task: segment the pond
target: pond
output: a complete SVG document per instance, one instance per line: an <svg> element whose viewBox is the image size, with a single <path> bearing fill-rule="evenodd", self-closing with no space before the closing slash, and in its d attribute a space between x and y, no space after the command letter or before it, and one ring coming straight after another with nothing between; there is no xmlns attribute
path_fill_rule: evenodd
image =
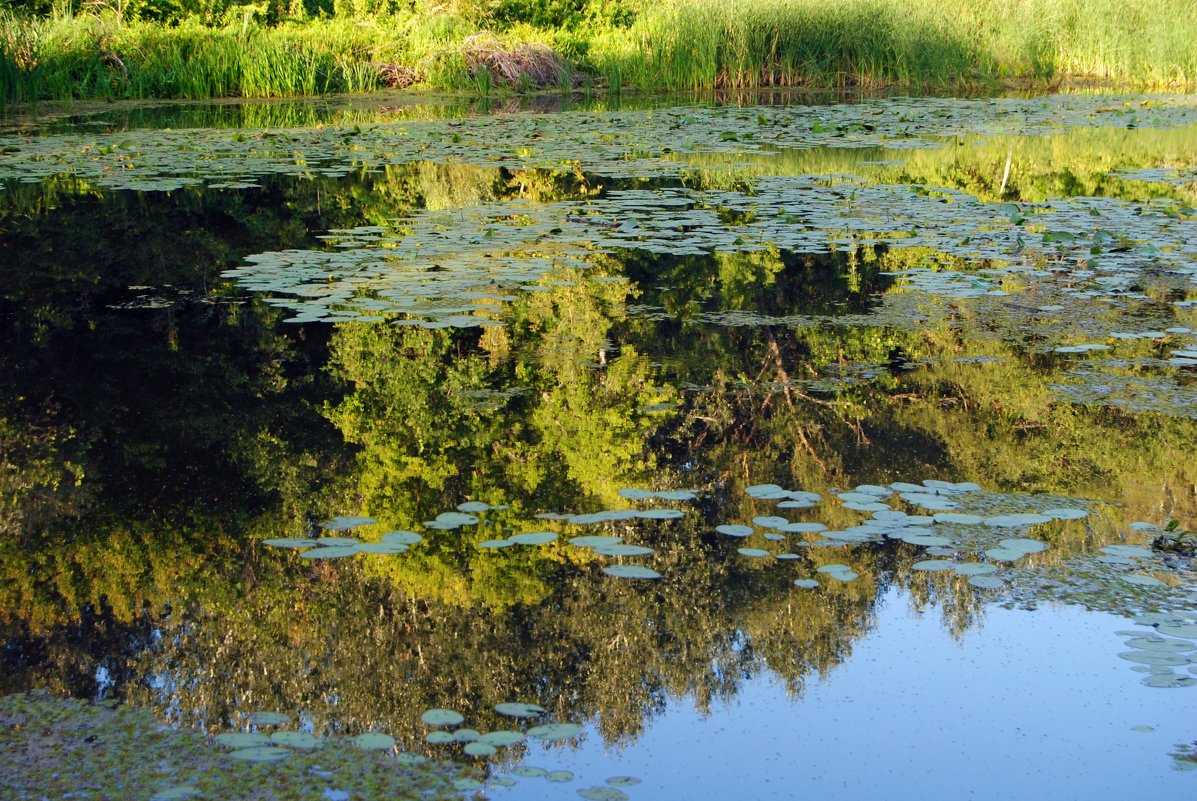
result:
<svg viewBox="0 0 1197 801"><path fill-rule="evenodd" d="M1 773L12 797L273 798L489 797L498 799L835 798L1103 798L1197 794L1197 620L1197 458L1197 97L1080 95L959 99L764 95L712 101L632 99L484 107L383 97L265 103L41 109L0 120L0 527Z"/></svg>

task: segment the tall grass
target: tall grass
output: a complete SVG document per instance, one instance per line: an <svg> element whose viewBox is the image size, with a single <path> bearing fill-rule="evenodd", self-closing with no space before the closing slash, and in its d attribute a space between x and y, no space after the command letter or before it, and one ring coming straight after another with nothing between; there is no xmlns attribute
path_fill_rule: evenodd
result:
<svg viewBox="0 0 1197 801"><path fill-rule="evenodd" d="M105 98L156 98L275 97L341 91L367 91L378 87L378 63L408 61L405 31L395 25L354 23L350 20L326 20L268 28L245 24L213 28L190 22L171 28L144 22L122 23L113 16L99 15L40 20L6 16L0 42L0 102L41 99ZM27 43L25 58L15 51L13 41Z"/></svg>
<svg viewBox="0 0 1197 801"><path fill-rule="evenodd" d="M727 87L798 86L884 86L951 89L1011 83L1043 87L1074 79L1157 88L1193 87L1197 74L1197 0L734 0L640 0L633 21L590 15L568 29L541 30L526 24L509 25L504 39L515 53L521 42L543 41L575 62L566 72L615 90L698 91ZM217 28L192 21L173 26L126 20L111 12L35 18L0 12L0 103L45 98L187 98L283 96L338 91L367 91L380 85L379 63L413 66L433 87L481 93L498 89L493 75L468 67L467 38L488 24L483 3L463 0L456 4L418 2L414 11L356 19L337 17L260 26L247 17ZM507 80L504 87L521 88L521 82Z"/></svg>
<svg viewBox="0 0 1197 801"><path fill-rule="evenodd" d="M598 33L589 53L597 69L624 85L641 89L683 91L733 86L884 85L943 87L1003 82L1049 83L1067 78L1086 78L1156 87L1192 84L1197 76L1197 0L953 0L674 0L648 5L629 29Z"/></svg>

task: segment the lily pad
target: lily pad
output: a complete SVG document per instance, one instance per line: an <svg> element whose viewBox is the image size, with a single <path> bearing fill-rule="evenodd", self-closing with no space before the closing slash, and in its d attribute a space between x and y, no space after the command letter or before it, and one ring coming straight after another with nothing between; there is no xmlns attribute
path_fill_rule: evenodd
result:
<svg viewBox="0 0 1197 801"><path fill-rule="evenodd" d="M307 750L319 748L324 745L324 740L309 733L294 731L281 731L272 733L271 738L275 743L292 748Z"/></svg>
<svg viewBox="0 0 1197 801"><path fill-rule="evenodd" d="M987 563L971 562L954 563L954 569L957 574L967 576L975 576L992 574L996 572L997 568Z"/></svg>
<svg viewBox="0 0 1197 801"><path fill-rule="evenodd" d="M771 552L762 549L750 548L740 548L736 550L740 555L752 558L756 558L771 557Z"/></svg>
<svg viewBox="0 0 1197 801"><path fill-rule="evenodd" d="M523 702L505 702L496 705L494 710L501 714L512 717L519 718L529 718L538 717L548 711L542 706L535 704Z"/></svg>
<svg viewBox="0 0 1197 801"><path fill-rule="evenodd" d="M232 751L226 754L229 758L252 762L277 762L289 757L292 752L286 748L275 746L255 746Z"/></svg>
<svg viewBox="0 0 1197 801"><path fill-rule="evenodd" d="M595 786L597 787L583 788L577 790L578 795L590 801L629 801L629 796L618 788L609 786Z"/></svg>
<svg viewBox="0 0 1197 801"><path fill-rule="evenodd" d="M968 577L968 582L971 586L982 589L997 589L1003 587L1006 582L994 575L974 575Z"/></svg>
<svg viewBox="0 0 1197 801"><path fill-rule="evenodd" d="M635 516L644 519L665 520L678 519L684 517L684 513L678 510L670 509L654 509L637 512Z"/></svg>
<svg viewBox="0 0 1197 801"><path fill-rule="evenodd" d="M1197 644L1186 640L1166 638L1149 639L1143 638L1134 638L1126 641L1126 645L1133 648L1151 651L1181 653L1191 651L1197 648Z"/></svg>
<svg viewBox="0 0 1197 801"><path fill-rule="evenodd" d="M1166 583L1154 577L1141 574L1131 574L1123 577L1123 580L1131 584L1139 586L1156 588L1159 587L1167 587Z"/></svg>
<svg viewBox="0 0 1197 801"><path fill-rule="evenodd" d="M989 558L995 561L1008 562L1014 562L1026 556L1026 552L1019 550L1014 550L1003 548L992 548L985 551L985 555Z"/></svg>
<svg viewBox="0 0 1197 801"><path fill-rule="evenodd" d="M926 547L933 546L939 546L939 547L951 545L953 541L949 538L937 535L919 534L912 533L904 534L901 538L903 541L913 545Z"/></svg>
<svg viewBox="0 0 1197 801"><path fill-rule="evenodd" d="M377 524L377 520L369 517L357 516L337 516L319 525L327 530L340 531L345 531L368 525Z"/></svg>
<svg viewBox="0 0 1197 801"><path fill-rule="evenodd" d="M1176 621L1169 621L1156 624L1156 629L1159 633L1168 635L1173 637L1188 638L1197 638L1197 623L1191 623Z"/></svg>
<svg viewBox="0 0 1197 801"><path fill-rule="evenodd" d="M1118 544L1101 547L1100 551L1107 554L1119 556L1124 556L1136 558L1149 558L1153 556L1151 549L1143 546Z"/></svg>
<svg viewBox="0 0 1197 801"><path fill-rule="evenodd" d="M597 546L593 549L596 554L607 556L636 556L649 555L654 553L654 549L650 547L626 544L622 543L615 543L613 544L601 545Z"/></svg>
<svg viewBox="0 0 1197 801"><path fill-rule="evenodd" d="M534 766L520 765L512 769L512 773L518 776L529 778L535 778L544 777L547 773L546 769Z"/></svg>
<svg viewBox="0 0 1197 801"><path fill-rule="evenodd" d="M1146 686L1157 688L1174 688L1191 687L1197 684L1197 678L1176 674L1154 674L1143 679L1141 683Z"/></svg>
<svg viewBox="0 0 1197 801"><path fill-rule="evenodd" d="M557 539L557 535L552 532L532 532L513 535L508 538L512 543L531 546L551 543Z"/></svg>
<svg viewBox="0 0 1197 801"><path fill-rule="evenodd" d="M313 560L322 559L333 559L350 557L361 553L357 544L352 546L336 546L315 548L304 552L300 554L300 558Z"/></svg>
<svg viewBox="0 0 1197 801"><path fill-rule="evenodd" d="M574 778L574 773L567 770L554 770L546 773L544 777L546 781L554 783L566 783L572 781Z"/></svg>
<svg viewBox="0 0 1197 801"><path fill-rule="evenodd" d="M569 739L575 737L582 732L583 728L580 724L572 723L548 723L529 728L526 733L528 737L548 742Z"/></svg>
<svg viewBox="0 0 1197 801"><path fill-rule="evenodd" d="M814 579L797 579L793 581L794 586L807 589L814 589L819 587L820 583Z"/></svg>
<svg viewBox="0 0 1197 801"><path fill-rule="evenodd" d="M1184 655L1157 651L1136 650L1119 653L1118 656L1126 660L1148 665L1161 666L1175 666L1187 664L1188 660Z"/></svg>
<svg viewBox="0 0 1197 801"><path fill-rule="evenodd" d="M525 735L521 732L506 730L499 730L483 734L478 741L497 747L505 747L517 744L525 740Z"/></svg>
<svg viewBox="0 0 1197 801"><path fill-rule="evenodd" d="M615 577L637 579L658 579L662 576L652 569L635 565L610 565L602 567L602 572Z"/></svg>
<svg viewBox="0 0 1197 801"><path fill-rule="evenodd" d="M266 545L279 548L296 549L309 548L319 544L318 540L310 538L273 538L260 541Z"/></svg>
<svg viewBox="0 0 1197 801"><path fill-rule="evenodd" d="M408 551L409 546L403 544L390 542L373 542L369 543L363 543L357 547L357 550L362 553L378 555L388 555L401 554Z"/></svg>
<svg viewBox="0 0 1197 801"><path fill-rule="evenodd" d="M754 533L753 527L737 524L724 524L716 527L716 531L724 535L742 538L747 537Z"/></svg>
<svg viewBox="0 0 1197 801"><path fill-rule="evenodd" d="M983 521L986 525L997 527L1021 527L1035 525L1048 522L1054 519L1046 515L1035 513L1020 513L1018 514L1012 514L1000 515L987 518Z"/></svg>
<svg viewBox="0 0 1197 801"><path fill-rule="evenodd" d="M272 741L268 735L254 732L227 732L215 735L214 740L217 744L234 749L256 747L269 745Z"/></svg>
<svg viewBox="0 0 1197 801"><path fill-rule="evenodd" d="M265 726L269 727L274 726L286 725L290 723L290 716L282 713L269 711L258 711L248 715L246 720L249 724L257 726Z"/></svg>
<svg viewBox="0 0 1197 801"><path fill-rule="evenodd" d="M814 522L800 522L791 522L780 528L779 530L789 533L817 533L826 531L828 527L822 523Z"/></svg>
<svg viewBox="0 0 1197 801"><path fill-rule="evenodd" d="M495 755L497 751L496 747L490 744L480 741L474 741L466 744L463 749L464 753L471 756L480 757L487 757Z"/></svg>
<svg viewBox="0 0 1197 801"><path fill-rule="evenodd" d="M920 571L937 572L949 571L954 569L955 563L951 561L941 560L923 560L913 564L912 569Z"/></svg>
<svg viewBox="0 0 1197 801"><path fill-rule="evenodd" d="M383 733L373 732L367 732L359 735L353 738L353 743L359 748L366 750L389 750L395 746L395 739L389 735Z"/></svg>
<svg viewBox="0 0 1197 801"><path fill-rule="evenodd" d="M382 542L410 545L418 544L423 541L423 537L415 532L401 530L397 530L383 534L380 538Z"/></svg>
<svg viewBox="0 0 1197 801"><path fill-rule="evenodd" d="M981 523L985 520L979 515L965 513L949 512L937 512L934 516L934 520L938 523L965 525L976 525Z"/></svg>
<svg viewBox="0 0 1197 801"><path fill-rule="evenodd" d="M1013 551L1018 551L1025 554L1030 554L1039 553L1047 550L1048 544L1041 541L1028 538L1008 538L999 541L999 547L1006 550Z"/></svg>
<svg viewBox="0 0 1197 801"><path fill-rule="evenodd" d="M441 708L433 708L423 712L420 718L425 724L432 726L456 726L464 721L464 716L453 710Z"/></svg>

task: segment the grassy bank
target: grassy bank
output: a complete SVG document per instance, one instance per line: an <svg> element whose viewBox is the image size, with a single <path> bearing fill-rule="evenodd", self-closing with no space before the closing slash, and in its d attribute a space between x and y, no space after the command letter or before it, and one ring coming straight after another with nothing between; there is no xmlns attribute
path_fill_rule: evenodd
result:
<svg viewBox="0 0 1197 801"><path fill-rule="evenodd" d="M605 73L621 83L645 89L696 90L725 86L878 85L937 88L1006 83L1043 85L1073 78L1152 88L1191 86L1197 77L1197 3L1192 0L1144 0L1132 4L1114 0L956 0L755 0L733 4L719 0L685 0L651 6L628 30L596 36L595 59Z"/></svg>
<svg viewBox="0 0 1197 801"><path fill-rule="evenodd" d="M332 16L305 16L303 5L293 5L294 16L263 17L254 6L230 6L219 20L194 15L167 22L133 18L110 11L94 15L57 12L39 16L0 11L0 102L89 97L136 98L186 98L287 96L415 84L442 89L486 92L504 86L518 90L581 85L654 91L700 91L723 87L788 86L898 86L914 89L950 89L1012 84L1046 86L1074 79L1141 88L1192 88L1197 71L1197 0L1025 0L1015 3L994 0L764 0L665 0L504 0L494 3L460 1L443 5L356 3L334 4Z"/></svg>

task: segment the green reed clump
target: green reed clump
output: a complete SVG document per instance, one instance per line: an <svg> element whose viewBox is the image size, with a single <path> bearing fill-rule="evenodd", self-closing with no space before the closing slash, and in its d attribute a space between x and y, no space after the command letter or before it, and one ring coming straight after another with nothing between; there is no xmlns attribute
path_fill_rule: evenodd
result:
<svg viewBox="0 0 1197 801"><path fill-rule="evenodd" d="M1113 0L957 0L769 0L668 0L646 6L630 29L597 32L589 54L596 68L613 82L642 89L697 90L736 86L850 85L959 86L1001 82L1050 83L1059 79L1092 77L1106 81L1158 86L1193 82L1197 77L1197 11L1192 0L1145 0L1131 4Z"/></svg>
<svg viewBox="0 0 1197 801"><path fill-rule="evenodd" d="M299 95L338 91L366 91L378 87L379 64L407 61L405 32L397 26L384 23L357 24L347 20L327 20L265 28L247 23L214 28L191 21L171 28L144 22L125 23L111 15L89 15L46 20L19 20L0 37L0 97L9 101L97 97L118 98L167 98L264 97ZM11 39L30 43L26 57L15 56Z"/></svg>
<svg viewBox="0 0 1197 801"><path fill-rule="evenodd" d="M0 12L0 104L44 98L187 98L287 96L336 91L368 91L383 85L407 85L417 78L434 87L482 94L545 87L544 79L513 80L500 69L516 54L550 45L566 90L579 85L669 91L786 86L900 86L910 89L960 89L1011 84L1045 87L1072 80L1157 88L1192 87L1197 78L1197 0L955 0L573 0L551 9L569 9L560 28L536 27L550 18L536 2L447 1L344 0L329 7L339 16L285 20L267 27L248 12L217 25L190 17L173 25L130 19L113 11L33 17ZM496 31L505 51L492 57L504 62L480 68L476 45L485 30Z"/></svg>

